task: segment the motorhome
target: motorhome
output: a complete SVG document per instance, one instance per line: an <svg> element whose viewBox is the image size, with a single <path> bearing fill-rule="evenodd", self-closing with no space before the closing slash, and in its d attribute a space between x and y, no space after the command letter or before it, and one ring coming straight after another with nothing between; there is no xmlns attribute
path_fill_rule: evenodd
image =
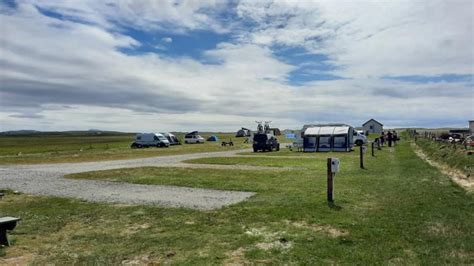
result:
<svg viewBox="0 0 474 266"><path fill-rule="evenodd" d="M159 133L137 133L135 137L134 141L131 145L131 148L139 148L158 147L169 147L170 143L166 137Z"/></svg>

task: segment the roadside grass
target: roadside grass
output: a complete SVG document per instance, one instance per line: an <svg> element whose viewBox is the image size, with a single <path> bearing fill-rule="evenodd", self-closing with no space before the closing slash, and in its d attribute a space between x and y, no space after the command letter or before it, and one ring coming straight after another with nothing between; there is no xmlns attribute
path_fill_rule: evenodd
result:
<svg viewBox="0 0 474 266"><path fill-rule="evenodd" d="M150 262L186 264L298 264L474 264L474 198L415 155L408 143L402 142L396 148L380 150L375 158L367 156L366 170L359 169L356 153L336 154L342 159L341 171L335 178L335 205L326 204L326 190L325 159L329 154L321 154L310 160L295 159L270 161L266 158L229 158L227 163L234 162L256 165L302 165L304 170L272 170L264 171L208 169L145 168L103 171L75 174L72 178L101 179L146 184L158 184L254 191L258 192L255 196L244 202L217 210L204 212L185 209L150 206L132 206L99 204L70 199L8 194L0 203L0 215L19 216L24 220L12 233L13 247L0 249L3 259L30 254L33 263L78 264L116 264L127 262L145 264ZM210 164L218 159L203 160Z"/></svg>
<svg viewBox="0 0 474 266"><path fill-rule="evenodd" d="M269 166L267 167L284 167L319 170L326 170L326 158L331 157L335 157L341 159L343 164L347 164L351 167L358 165L359 154L355 152L345 153L347 152L310 153L306 153L286 150L282 150L280 155L280 152L252 153L239 153L239 155L244 155L246 156L226 157L215 157L186 160L185 163L204 164L233 165Z"/></svg>
<svg viewBox="0 0 474 266"><path fill-rule="evenodd" d="M446 164L461 171L469 176L473 175L474 167L474 155L468 155L466 151L462 145L458 144L457 149L454 149L450 143L442 143L434 142L428 139L418 138L416 144L422 148L423 152L427 155L432 159Z"/></svg>
<svg viewBox="0 0 474 266"><path fill-rule="evenodd" d="M244 138L233 138L233 134L229 133L223 134L215 134L221 139L227 140L231 138L235 145L231 147L221 147L220 142L207 142L203 144L187 144L171 146L167 148L131 149L130 146L134 138L134 134L106 135L102 136L92 135L44 135L22 136L0 136L0 164L31 164L46 163L79 162L139 158L181 154L231 150L235 149L250 148L249 144L243 144ZM202 134L206 138L213 134ZM177 134L178 138L183 138L182 134Z"/></svg>

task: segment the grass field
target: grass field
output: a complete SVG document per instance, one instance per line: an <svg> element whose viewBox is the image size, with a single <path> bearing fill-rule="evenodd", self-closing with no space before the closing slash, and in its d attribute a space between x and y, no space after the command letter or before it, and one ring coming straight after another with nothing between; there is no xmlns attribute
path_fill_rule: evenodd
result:
<svg viewBox="0 0 474 266"><path fill-rule="evenodd" d="M73 135L65 134L43 135L21 136L0 136L0 164L26 164L49 163L76 162L138 158L189 153L194 153L247 148L251 146L243 144L244 138L234 138L234 134L230 133L215 134L222 140L228 141L230 138L236 145L232 147L221 147L220 142L207 142L204 144L188 144L172 146L166 148L131 149L130 146L134 138L133 134L91 135ZM184 137L181 133L176 136L181 139ZM203 134L202 136L207 139L210 134Z"/></svg>
<svg viewBox="0 0 474 266"><path fill-rule="evenodd" d="M466 192L416 156L407 142L403 142L395 148L377 152L376 157L367 157L365 171L359 168L357 153L329 153L307 154L302 158L287 151L280 152L291 158L274 153L258 154L263 156L199 159L193 163L275 166L276 170L235 170L160 168L123 169L76 174L69 178L97 179L145 184L159 184L232 190L255 191L257 195L244 202L218 210L204 212L185 209L143 206L106 205L59 198L9 194L0 202L0 215L22 216L23 221L12 234L13 246L0 251L4 261L64 264L119 264L125 262L147 263L151 262L201 265L235 263L268 264L427 264L474 264L474 195ZM341 158L341 171L335 178L335 205L327 205L326 190L325 160L329 155ZM298 167L291 171L282 167Z"/></svg>

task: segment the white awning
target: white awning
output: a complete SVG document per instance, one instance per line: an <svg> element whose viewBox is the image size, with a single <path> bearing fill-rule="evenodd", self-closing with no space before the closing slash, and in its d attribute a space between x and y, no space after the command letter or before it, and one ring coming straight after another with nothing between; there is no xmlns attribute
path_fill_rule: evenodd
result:
<svg viewBox="0 0 474 266"><path fill-rule="evenodd" d="M334 130L333 134L336 135L338 135L347 134L349 130L349 127L335 127Z"/></svg>
<svg viewBox="0 0 474 266"><path fill-rule="evenodd" d="M334 131L335 127L331 126L333 127L321 127L319 133L319 135L332 135Z"/></svg>
<svg viewBox="0 0 474 266"><path fill-rule="evenodd" d="M319 135L319 133L320 127L310 127L306 129L304 133L304 135Z"/></svg>
<svg viewBox="0 0 474 266"><path fill-rule="evenodd" d="M350 127L348 126L318 126L316 127L310 127L305 130L304 135L307 136L330 135L341 135L348 134L349 132Z"/></svg>

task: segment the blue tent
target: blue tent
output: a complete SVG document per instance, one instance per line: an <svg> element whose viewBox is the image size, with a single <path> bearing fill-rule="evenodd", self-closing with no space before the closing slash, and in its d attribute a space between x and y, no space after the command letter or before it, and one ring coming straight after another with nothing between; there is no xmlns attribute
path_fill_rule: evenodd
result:
<svg viewBox="0 0 474 266"><path fill-rule="evenodd" d="M206 140L209 141L218 141L219 139L217 136L213 135L211 136Z"/></svg>

